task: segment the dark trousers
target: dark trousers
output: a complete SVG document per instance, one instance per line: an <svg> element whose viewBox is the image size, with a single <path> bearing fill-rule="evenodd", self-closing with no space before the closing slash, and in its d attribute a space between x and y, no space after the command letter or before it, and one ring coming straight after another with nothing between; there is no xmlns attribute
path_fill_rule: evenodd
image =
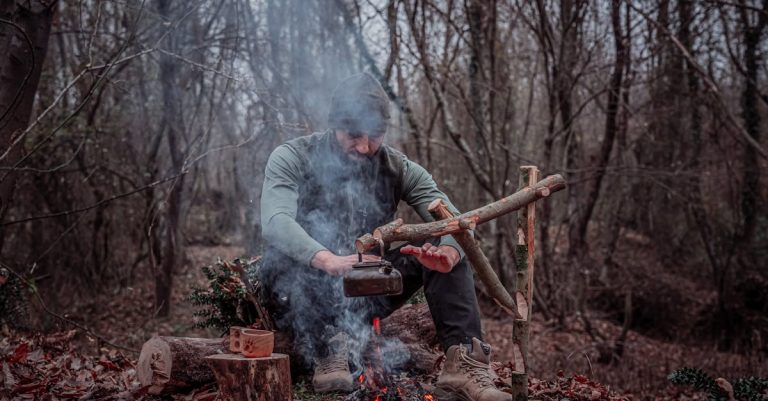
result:
<svg viewBox="0 0 768 401"><path fill-rule="evenodd" d="M406 303L418 289L422 287L435 325L438 339L444 350L459 343L471 343L471 337L481 338L480 316L471 269L464 258L448 273L441 273L424 268L413 255L400 254L399 248L386 252L385 257L403 275L403 294L395 296L384 296L348 298L343 295L342 278L331 276L319 270L306 266L300 266L267 252L261 270L260 278L275 315L278 329L292 333L299 352L309 361L311 357L323 355L326 351L322 348L332 330L342 330L353 336L362 336L369 333L373 316L384 318Z"/></svg>

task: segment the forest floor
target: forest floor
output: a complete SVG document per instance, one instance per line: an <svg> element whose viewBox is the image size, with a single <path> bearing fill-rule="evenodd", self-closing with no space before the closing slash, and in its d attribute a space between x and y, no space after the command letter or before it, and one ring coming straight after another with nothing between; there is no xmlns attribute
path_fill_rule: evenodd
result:
<svg viewBox="0 0 768 401"><path fill-rule="evenodd" d="M161 319L154 316L151 279L147 277L141 285L74 305L67 315L114 345L119 345L129 350L117 349L82 330L62 331L57 334L31 335L4 328L0 342L0 399L14 394L20 398L32 399L42 391L58 394L58 398L133 399L140 395L134 369L140 346L153 335L217 337L221 334L212 330L196 328L193 314L194 308L186 299L194 287L204 287L205 278L199 267L215 262L216 258L231 259L242 255L242 248L228 246L193 246L188 249L188 259L184 269L176 273L171 316ZM697 367L729 379L750 375L768 375L768 367L761 356L723 353L688 345L670 343L653 339L630 330L622 358L610 364L597 363L599 345L588 334L577 319L567 319L564 326L543 320L534 312L530 333L531 393L543 400L566 398L573 400L628 399L638 400L701 399L701 395L669 384L665 377L674 370L686 366ZM483 322L485 340L494 347L492 359L503 364L511 359L511 320L486 317ZM294 378L296 400L342 400L344 396L318 397L309 392L304 378ZM593 319L591 323L610 339L617 337L622 327L605 320ZM191 394L179 395L178 399L209 399L216 389L206 388Z"/></svg>

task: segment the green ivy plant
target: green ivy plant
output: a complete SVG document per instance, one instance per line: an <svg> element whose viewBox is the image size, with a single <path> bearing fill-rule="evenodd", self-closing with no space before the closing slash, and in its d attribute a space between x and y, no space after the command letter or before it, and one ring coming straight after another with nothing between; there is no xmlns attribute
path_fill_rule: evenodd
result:
<svg viewBox="0 0 768 401"><path fill-rule="evenodd" d="M723 380L720 384L714 379L700 369L696 368L685 367L674 371L668 376L668 380L673 384L690 386L699 391L706 392L709 396L708 400L715 401L729 401L729 395L726 387L728 383ZM768 396L765 392L768 388L768 379L753 376L751 377L735 379L732 383L733 396L736 400L745 401L764 401L768 400Z"/></svg>
<svg viewBox="0 0 768 401"><path fill-rule="evenodd" d="M196 326L203 328L214 328L225 332L232 326L249 326L258 320L258 314L253 304L249 299L248 285L242 280L243 278L250 281L261 263L259 259L248 261L236 259L230 262L219 259L216 263L201 268L208 281L206 288L195 287L188 299L191 303L200 308L192 314L198 318ZM254 294L250 294L251 299Z"/></svg>

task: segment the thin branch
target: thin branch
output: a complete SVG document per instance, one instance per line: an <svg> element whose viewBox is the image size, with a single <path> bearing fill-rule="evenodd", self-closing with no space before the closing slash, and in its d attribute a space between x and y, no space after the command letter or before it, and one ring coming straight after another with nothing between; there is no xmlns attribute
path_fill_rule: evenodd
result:
<svg viewBox="0 0 768 401"><path fill-rule="evenodd" d="M60 101L67 93L85 74L89 70L85 68L67 84L67 86L63 89L49 106L36 118L34 122L27 127L21 134L17 136L2 155L0 155L0 161L4 160L15 146L25 138L28 133L32 131L40 122ZM87 100L88 96L87 96L83 103Z"/></svg>
<svg viewBox="0 0 768 401"><path fill-rule="evenodd" d="M15 276L34 294L42 309L48 314L66 323L78 328L107 345L133 353L138 355L139 351L138 350L114 343L108 340L91 329L79 323L65 317L49 309L39 293L37 287L13 269L4 263L0 262L0 266L1 266L10 272Z"/></svg>
<svg viewBox="0 0 768 401"><path fill-rule="evenodd" d="M106 71L99 75L99 77L90 87L85 97L75 110L58 125L41 141L30 150L27 154L14 164L13 168L18 167L40 148L45 143L51 138L76 115L80 112L90 98L96 86L102 82L106 77L109 71L115 65L114 60L122 54L135 37L138 26L138 22L142 14L140 11L134 22L134 29L129 38L116 53L112 62L106 64ZM15 146L41 121L42 117L46 114L62 99L64 95L85 73L91 69L90 65L85 67L68 85L59 95L49 107L18 137L0 157L0 162L10 153L11 149ZM8 170L0 179L0 183L5 179L12 170ZM144 2L142 0L142 10Z"/></svg>
<svg viewBox="0 0 768 401"><path fill-rule="evenodd" d="M84 212L101 206L118 199L124 198L178 178L188 172L188 170L184 170L179 173L153 182L138 188L102 200L88 206L65 211L36 216L0 223L0 227L9 226L33 221L70 215L72 214Z"/></svg>
<svg viewBox="0 0 768 401"><path fill-rule="evenodd" d="M229 74L208 66L201 64L189 59L174 53L158 48L157 51L161 53L177 59L184 62L206 71L212 72L219 75L236 82L241 82L241 79Z"/></svg>
<svg viewBox="0 0 768 401"><path fill-rule="evenodd" d="M685 46L680 42L678 38L665 27L659 23L651 16L639 8L628 0L627 5L640 14L649 22L667 35L691 66L702 79L717 103L720 105L728 121L738 132L748 144L754 148L763 159L768 159L768 153L762 147L758 141L749 134L736 120L736 118L727 106L720 93L721 92L718 86L698 63Z"/></svg>

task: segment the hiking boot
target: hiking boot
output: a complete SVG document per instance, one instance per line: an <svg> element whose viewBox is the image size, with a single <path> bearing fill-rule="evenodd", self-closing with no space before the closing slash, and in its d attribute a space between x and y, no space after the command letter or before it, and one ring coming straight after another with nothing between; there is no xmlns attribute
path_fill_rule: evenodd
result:
<svg viewBox="0 0 768 401"><path fill-rule="evenodd" d="M470 353L465 345L455 345L450 347L446 353L445 364L436 383L436 387L465 401L514 401L513 395L500 390L494 385L493 374L490 368L490 345L482 342L476 338L472 338L472 352Z"/></svg>
<svg viewBox="0 0 768 401"><path fill-rule="evenodd" d="M340 332L330 339L328 345L329 355L324 358L314 359L315 365L313 379L313 387L315 392L326 392L339 391L350 392L353 388L353 381L348 362L349 350L348 341L349 339L346 333Z"/></svg>

